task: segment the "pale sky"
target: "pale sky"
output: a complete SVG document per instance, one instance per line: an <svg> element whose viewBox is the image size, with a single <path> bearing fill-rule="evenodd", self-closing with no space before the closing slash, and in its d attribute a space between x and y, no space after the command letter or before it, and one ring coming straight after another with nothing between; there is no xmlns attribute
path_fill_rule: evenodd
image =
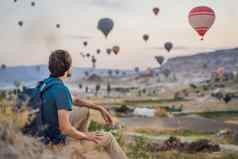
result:
<svg viewBox="0 0 238 159"><path fill-rule="evenodd" d="M91 60L82 59L79 52L86 52L95 53L97 48L105 49L114 45L120 45L121 51L118 56L109 56L104 53L97 58L98 60L97 66L100 68L133 68L137 66L144 68L158 66L153 56L162 55L167 57L182 56L215 49L238 47L238 15L238 0L35 0L36 6L32 8L30 4L32 0L20 0L16 3L11 0L0 0L0 62L9 65L20 65L47 64L49 55L52 50L59 49L66 49L72 54L74 66L91 67ZM200 41L198 36L188 23L188 13L192 8L201 5L205 5L214 9L216 13L216 22L208 33L204 41ZM98 20L104 17L108 17L114 20L115 26L107 41L96 28ZM166 53L166 50L160 49L166 41L174 42L175 48L171 53ZM159 16L154 16L151 9L157 5L161 10ZM145 32L151 35L150 39L147 44L142 40L142 36ZM82 44L86 37L86 39L90 45L85 49ZM24 21L24 26L20 27L16 24L20 20ZM54 26L58 23L62 25L59 30Z"/></svg>

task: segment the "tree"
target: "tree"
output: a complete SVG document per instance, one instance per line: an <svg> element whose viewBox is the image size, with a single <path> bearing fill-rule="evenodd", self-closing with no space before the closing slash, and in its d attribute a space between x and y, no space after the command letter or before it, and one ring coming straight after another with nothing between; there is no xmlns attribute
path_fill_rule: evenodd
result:
<svg viewBox="0 0 238 159"><path fill-rule="evenodd" d="M22 83L21 82L21 81L16 80L14 83L15 86L18 90L20 88Z"/></svg>
<svg viewBox="0 0 238 159"><path fill-rule="evenodd" d="M85 93L87 94L89 90L88 86L86 86L85 89Z"/></svg>
<svg viewBox="0 0 238 159"><path fill-rule="evenodd" d="M84 73L87 78L89 76L89 72L87 71L84 72Z"/></svg>
<svg viewBox="0 0 238 159"><path fill-rule="evenodd" d="M108 96L110 96L111 90L111 86L109 82L107 85L107 92Z"/></svg>
<svg viewBox="0 0 238 159"><path fill-rule="evenodd" d="M14 83L14 84L16 88L16 95L17 95L22 85L22 82L18 80L17 79Z"/></svg>
<svg viewBox="0 0 238 159"><path fill-rule="evenodd" d="M83 85L81 83L78 85L79 89L82 89L83 87Z"/></svg>
<svg viewBox="0 0 238 159"><path fill-rule="evenodd" d="M138 73L140 72L140 68L139 67L135 67L134 69L135 73L139 74Z"/></svg>
<svg viewBox="0 0 238 159"><path fill-rule="evenodd" d="M143 90L142 88L142 93L145 94L147 93L145 92L147 92L145 88Z"/></svg>
<svg viewBox="0 0 238 159"><path fill-rule="evenodd" d="M100 84L97 84L95 90L95 96L98 96L98 93L101 87Z"/></svg>
<svg viewBox="0 0 238 159"><path fill-rule="evenodd" d="M116 75L119 75L120 71L118 69L116 70L115 71Z"/></svg>
<svg viewBox="0 0 238 159"><path fill-rule="evenodd" d="M155 90L154 89L152 93L154 93L152 94L156 96L157 95L157 91Z"/></svg>
<svg viewBox="0 0 238 159"><path fill-rule="evenodd" d="M108 70L108 74L111 78L113 72L111 71L113 70Z"/></svg>
<svg viewBox="0 0 238 159"><path fill-rule="evenodd" d="M138 92L138 96L141 96L142 92L140 89Z"/></svg>

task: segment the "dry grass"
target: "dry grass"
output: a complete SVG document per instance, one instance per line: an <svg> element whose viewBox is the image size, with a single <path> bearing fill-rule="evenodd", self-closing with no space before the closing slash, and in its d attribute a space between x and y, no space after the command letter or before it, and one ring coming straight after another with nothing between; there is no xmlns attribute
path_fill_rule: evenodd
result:
<svg viewBox="0 0 238 159"><path fill-rule="evenodd" d="M24 110L17 112L13 109L14 103L4 102L0 102L0 158L3 159L59 159L82 159L81 150L73 148L71 144L63 148L59 146L55 147L49 147L42 144L36 138L28 137L23 135L20 130L25 124L27 120L27 112Z"/></svg>
<svg viewBox="0 0 238 159"><path fill-rule="evenodd" d="M27 113L24 109L19 112L14 111L13 107L14 103L4 102L0 102L0 158L3 159L84 159L85 153L85 147L83 147L78 143L68 145L63 147L59 146L55 147L42 145L37 139L25 136L20 132L20 128L25 124L27 117ZM136 145L136 149L131 149L130 145L127 144L123 146L126 151L131 153L130 159L185 159L199 159L203 158L210 159L236 159L238 158L237 154L230 153L230 154L225 153L215 154L209 154L205 153L199 154L188 154L176 152L167 152L153 153L149 152L145 149L139 147L138 145L144 145L140 143ZM103 152L92 151L86 155L93 159L104 159L108 157ZM99 120L100 118L99 113L92 112L93 118ZM167 130L162 130L163 133L171 132L176 132L176 130L171 129ZM157 133L153 130L146 130L150 133ZM138 158L138 154L143 154ZM135 154L137 156L132 156Z"/></svg>

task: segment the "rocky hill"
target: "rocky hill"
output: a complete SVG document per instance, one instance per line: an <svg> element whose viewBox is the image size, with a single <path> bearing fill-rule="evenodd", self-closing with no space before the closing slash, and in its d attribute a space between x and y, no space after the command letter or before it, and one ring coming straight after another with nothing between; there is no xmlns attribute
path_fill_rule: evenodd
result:
<svg viewBox="0 0 238 159"><path fill-rule="evenodd" d="M148 77L151 79L154 77L158 78L157 74L159 74L159 81L163 82L174 81L174 80L168 80L168 78L163 76L167 73L166 77L170 72L170 78L174 79L174 77L180 81L187 82L191 82L204 80L210 78L212 72L218 67L224 67L226 72L231 72L238 71L238 47L233 49L219 50L212 52L202 53L190 56L177 57L171 58L163 65L159 68L155 68L150 71L154 72L156 75L152 75ZM26 83L32 83L43 79L48 76L48 69L46 65L38 65L34 66L20 66L1 68L0 71L0 88L2 88L9 85L14 86L14 82L17 80ZM127 77L128 81L141 79L143 81L148 75L148 70L144 71L140 71L140 73L135 73L134 70L111 70L113 76L122 77ZM98 69L94 70L91 68L80 68L76 67L73 71L73 75L72 80L80 80L84 75L85 77L85 72L88 72L88 77L93 74L101 75L99 76L103 77L108 76L108 69ZM120 78L120 80L126 82L124 78ZM116 71L119 71L120 73L116 75ZM156 79L153 83L157 81Z"/></svg>
<svg viewBox="0 0 238 159"><path fill-rule="evenodd" d="M160 69L163 70L167 69L176 74L176 76L180 79L193 79L197 78L198 79L205 78L209 78L212 72L216 70L217 67L223 67L225 68L225 72L231 72L238 71L238 48L233 48L235 49L218 50L213 52L202 53L190 56L177 57L169 59Z"/></svg>

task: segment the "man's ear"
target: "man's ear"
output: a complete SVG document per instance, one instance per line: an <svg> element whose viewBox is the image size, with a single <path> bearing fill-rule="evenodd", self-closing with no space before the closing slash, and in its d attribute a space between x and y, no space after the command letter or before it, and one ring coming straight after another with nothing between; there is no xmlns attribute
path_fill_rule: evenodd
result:
<svg viewBox="0 0 238 159"><path fill-rule="evenodd" d="M66 72L66 75L69 79L72 75L71 70L69 70Z"/></svg>

